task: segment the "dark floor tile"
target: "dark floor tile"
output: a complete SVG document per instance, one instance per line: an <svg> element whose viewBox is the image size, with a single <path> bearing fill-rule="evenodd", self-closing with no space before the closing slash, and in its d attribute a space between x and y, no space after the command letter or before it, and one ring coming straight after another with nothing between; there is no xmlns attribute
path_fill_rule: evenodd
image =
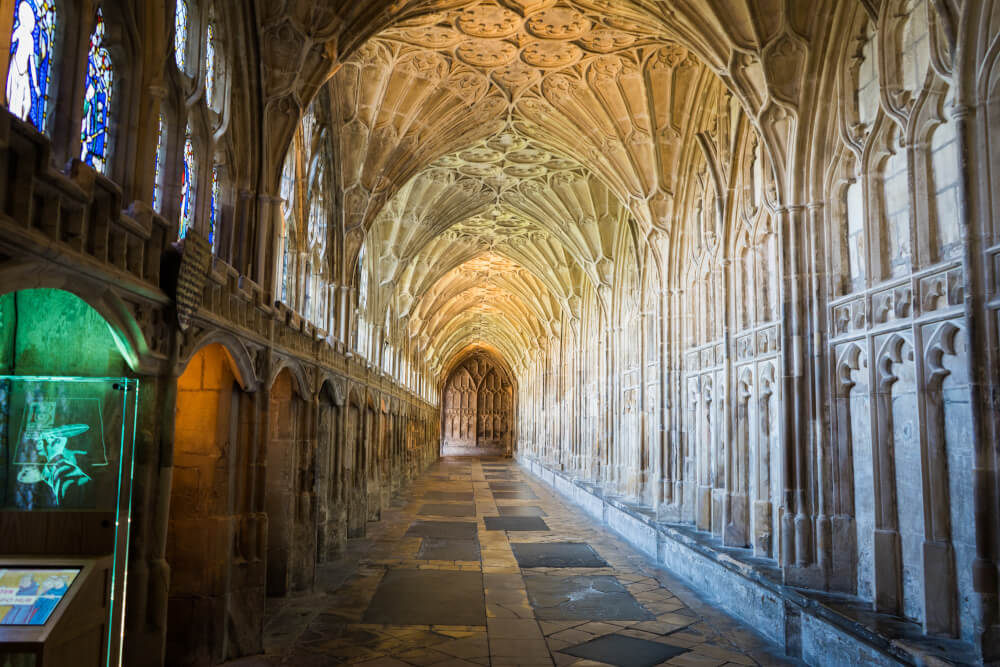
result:
<svg viewBox="0 0 1000 667"><path fill-rule="evenodd" d="M651 620L656 617L641 606L614 576L606 575L596 575L557 576L526 573L523 577L530 602L538 619L543 620Z"/></svg>
<svg viewBox="0 0 1000 667"><path fill-rule="evenodd" d="M472 502L474 499L474 492L440 491L436 490L426 492L423 497L427 500L436 500L459 501Z"/></svg>
<svg viewBox="0 0 1000 667"><path fill-rule="evenodd" d="M618 634L611 634L602 636L582 644L568 648L560 649L562 653L619 667L651 667L686 652L686 649Z"/></svg>
<svg viewBox="0 0 1000 667"><path fill-rule="evenodd" d="M476 513L474 504L450 503L439 503L435 504L423 504L417 514L421 516L437 516L460 517L474 517Z"/></svg>
<svg viewBox="0 0 1000 667"><path fill-rule="evenodd" d="M547 515L541 507L537 506L507 505L497 505L498 513L502 516L538 516L543 517Z"/></svg>
<svg viewBox="0 0 1000 667"><path fill-rule="evenodd" d="M538 517L498 516L496 517L484 517L485 526L487 530L524 531L548 531L549 529L544 520Z"/></svg>
<svg viewBox="0 0 1000 667"><path fill-rule="evenodd" d="M477 525L471 522L428 521L413 521L404 536L413 537L465 540L474 540L477 535Z"/></svg>
<svg viewBox="0 0 1000 667"><path fill-rule="evenodd" d="M490 491L531 491L531 488L522 482L516 481L493 481L489 482Z"/></svg>
<svg viewBox="0 0 1000 667"><path fill-rule="evenodd" d="M539 500L538 496L534 492L529 489L525 490L515 491L493 491L494 499L501 500Z"/></svg>
<svg viewBox="0 0 1000 667"><path fill-rule="evenodd" d="M548 567L555 568L588 567L608 567L607 562L597 554L590 545L582 543L511 543L511 547L520 567L525 568Z"/></svg>
<svg viewBox="0 0 1000 667"><path fill-rule="evenodd" d="M433 538L424 538L416 558L426 560L473 561L480 561L480 548L477 540L457 540Z"/></svg>
<svg viewBox="0 0 1000 667"><path fill-rule="evenodd" d="M458 571L397 569L388 571L380 583L363 619L364 623L400 625L467 625L482 626L486 624L485 604L482 574L478 572Z"/></svg>

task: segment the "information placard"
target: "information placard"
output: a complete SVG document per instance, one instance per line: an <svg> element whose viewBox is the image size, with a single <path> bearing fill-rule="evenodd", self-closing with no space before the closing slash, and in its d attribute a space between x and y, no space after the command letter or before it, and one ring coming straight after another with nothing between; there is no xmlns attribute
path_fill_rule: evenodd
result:
<svg viewBox="0 0 1000 667"><path fill-rule="evenodd" d="M0 570L0 625L44 625L62 600L82 568L49 569L45 568L10 568Z"/></svg>

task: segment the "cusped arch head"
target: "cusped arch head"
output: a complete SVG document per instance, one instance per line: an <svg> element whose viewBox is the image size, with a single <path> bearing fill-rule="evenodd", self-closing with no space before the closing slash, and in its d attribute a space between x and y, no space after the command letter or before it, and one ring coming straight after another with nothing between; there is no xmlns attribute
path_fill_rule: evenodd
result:
<svg viewBox="0 0 1000 667"><path fill-rule="evenodd" d="M953 355L957 354L956 339L963 330L951 322L944 322L935 329L926 346L925 359L925 365L927 376L927 387L930 391L939 389L944 380L951 372L943 362L945 355Z"/></svg>
<svg viewBox="0 0 1000 667"><path fill-rule="evenodd" d="M9 263L0 268L0 296L24 290L44 289L62 291L72 294L88 305L106 321L117 348L132 371L141 375L152 374L157 371L159 364L152 356L150 346L132 310L112 289L98 282L89 280L86 276L46 263L26 261Z"/></svg>
<svg viewBox="0 0 1000 667"><path fill-rule="evenodd" d="M347 398L348 404L360 410L364 407L364 388L357 385L351 384L348 389L347 394Z"/></svg>
<svg viewBox="0 0 1000 667"><path fill-rule="evenodd" d="M518 388L517 378L512 368L503 355L493 348L478 345L474 345L465 348L453 356L451 360L443 366L439 382L443 390L454 373L467 361L476 356L483 356L491 361L494 369L498 369L504 377L502 379L510 383L516 395Z"/></svg>
<svg viewBox="0 0 1000 667"><path fill-rule="evenodd" d="M181 373L198 353L210 345L217 345L222 348L229 360L236 380L243 391L248 392L256 391L260 383L260 379L254 366L253 358L244 343L237 337L223 330L211 330L203 333L192 341L190 345L186 346L186 351L178 362L178 368Z"/></svg>
<svg viewBox="0 0 1000 667"><path fill-rule="evenodd" d="M888 391L892 384L899 379L896 373L894 366L901 363L905 360L912 360L913 351L912 344L904 337L898 333L893 333L884 343L881 347L877 358L878 378L878 384L880 391Z"/></svg>
<svg viewBox="0 0 1000 667"><path fill-rule="evenodd" d="M852 374L867 366L867 361L865 353L861 346L856 343L851 343L841 353L837 363L836 376L838 390L843 394L847 394L856 383Z"/></svg>
<svg viewBox="0 0 1000 667"><path fill-rule="evenodd" d="M287 370L293 381L293 388L295 392L300 398L308 400L312 398L313 393L311 384L301 364L294 360L282 357L277 357L268 382L268 387L273 387L280 374L284 371Z"/></svg>
<svg viewBox="0 0 1000 667"><path fill-rule="evenodd" d="M339 407L343 407L347 400L346 379L329 372L324 372L320 380L319 394L321 399Z"/></svg>

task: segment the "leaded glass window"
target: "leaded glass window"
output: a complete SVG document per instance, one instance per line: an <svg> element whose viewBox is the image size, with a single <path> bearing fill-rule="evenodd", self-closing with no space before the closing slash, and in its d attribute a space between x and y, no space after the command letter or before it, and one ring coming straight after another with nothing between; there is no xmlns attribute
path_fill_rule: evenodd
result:
<svg viewBox="0 0 1000 667"><path fill-rule="evenodd" d="M182 191L179 230L179 237L183 239L193 221L194 211L194 198L195 158L190 126L187 127L184 149L181 191Z"/></svg>
<svg viewBox="0 0 1000 667"><path fill-rule="evenodd" d="M81 133L81 160L99 171L105 171L108 157L110 136L108 127L113 87L113 71L110 53L103 45L105 25L101 11L99 7L96 14L94 30L91 35L85 84L85 95Z"/></svg>
<svg viewBox="0 0 1000 667"><path fill-rule="evenodd" d="M207 26L206 35L205 68L205 98L206 104L210 107L214 107L215 101L216 67L215 36L215 27L214 22L210 21Z"/></svg>
<svg viewBox="0 0 1000 667"><path fill-rule="evenodd" d="M213 169L211 190L210 213L209 241L214 250L217 228L217 224L219 217L219 210L221 205L220 166L216 165Z"/></svg>
<svg viewBox="0 0 1000 667"><path fill-rule="evenodd" d="M289 258L291 237L290 233L291 227L294 223L294 215L295 207L294 202L296 154L294 141L287 154L281 177L282 217L282 264L280 281L282 292L281 301L288 304L288 287L290 279L289 272Z"/></svg>
<svg viewBox="0 0 1000 667"><path fill-rule="evenodd" d="M174 38L175 60L177 68L183 72L186 70L186 56L188 36L189 21L187 0L176 0L175 13L175 31Z"/></svg>
<svg viewBox="0 0 1000 667"><path fill-rule="evenodd" d="M11 37L10 58L6 84L7 103L9 110L20 118L29 122L40 130L44 130L47 115L56 14L53 0L18 0L15 4Z"/></svg>
<svg viewBox="0 0 1000 667"><path fill-rule="evenodd" d="M156 150L154 162L154 179L153 208L158 213L162 212L163 187L162 174L165 157L165 137L166 131L164 114L159 114L159 125Z"/></svg>

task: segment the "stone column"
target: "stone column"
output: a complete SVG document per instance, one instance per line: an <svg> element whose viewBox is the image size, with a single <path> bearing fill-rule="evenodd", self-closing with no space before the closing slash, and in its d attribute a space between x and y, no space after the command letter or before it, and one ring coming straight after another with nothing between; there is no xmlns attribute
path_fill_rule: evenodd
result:
<svg viewBox="0 0 1000 667"><path fill-rule="evenodd" d="M997 551L998 531L997 509L1000 503L997 475L996 441L997 433L997 379L990 374L993 367L977 354L968 354L973 441L973 493L976 551L973 566L974 613L977 628L976 647L984 661L1000 659L1000 555ZM979 108L957 101L949 110L955 123L960 151L960 180L959 215L963 240L963 277L964 313L968 331L970 350L989 350L989 330L984 324L988 310L985 302L986 282L983 261L984 228L988 212L978 210L979 203L987 199L978 192L982 186L989 190L993 184L974 181L971 177L973 156L979 153L986 119L979 114ZM965 92L960 90L960 100L964 103Z"/></svg>

